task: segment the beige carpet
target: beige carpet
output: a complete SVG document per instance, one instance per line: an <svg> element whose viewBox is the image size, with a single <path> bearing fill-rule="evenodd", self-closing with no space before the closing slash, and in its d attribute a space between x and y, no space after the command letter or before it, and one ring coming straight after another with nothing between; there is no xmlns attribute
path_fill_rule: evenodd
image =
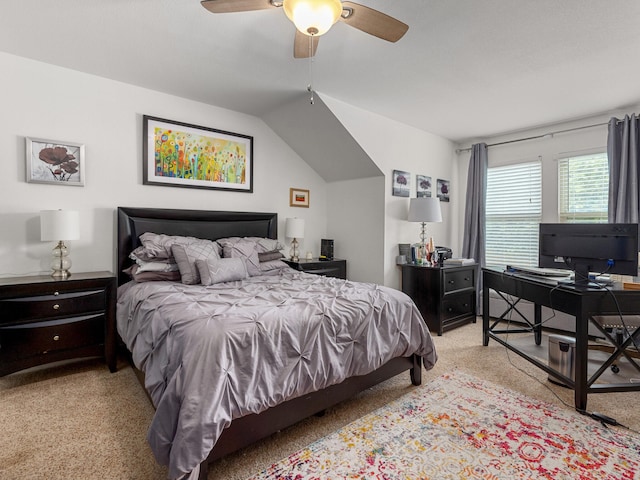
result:
<svg viewBox="0 0 640 480"><path fill-rule="evenodd" d="M124 360L120 360L118 373L111 374L99 360L88 360L51 368L38 368L0 378L0 424L3 428L0 437L0 480L33 479L166 479L166 470L156 464L144 437L154 411L133 372ZM440 358L435 368L423 374L423 384L443 373L458 369L503 385L530 396L562 405L561 398L572 409L573 391L549 383L545 374L495 342L486 347L481 344L481 322L456 329L435 338ZM313 417L256 445L219 461L212 466L209 479L243 479L316 439L326 435L412 389L408 373L394 378L330 410L322 417ZM640 415L636 406L640 400L640 392L589 395L588 408L611 416L635 430L640 430ZM621 378L640 377L640 372L622 368ZM546 354L538 348L542 357Z"/></svg>

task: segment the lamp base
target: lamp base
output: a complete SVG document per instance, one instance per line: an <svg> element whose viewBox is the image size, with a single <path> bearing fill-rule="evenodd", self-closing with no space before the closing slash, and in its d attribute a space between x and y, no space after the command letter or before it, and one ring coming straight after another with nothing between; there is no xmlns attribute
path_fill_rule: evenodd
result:
<svg viewBox="0 0 640 480"><path fill-rule="evenodd" d="M56 279L61 280L69 278L71 274L69 270L71 266L71 261L68 257L69 253L68 249L62 240L52 250L53 259L51 263L52 272L51 276Z"/></svg>
<svg viewBox="0 0 640 480"><path fill-rule="evenodd" d="M296 238L293 238L293 239L291 243L290 256L290 260L296 262L300 261L299 260L299 252L298 247L299 243Z"/></svg>

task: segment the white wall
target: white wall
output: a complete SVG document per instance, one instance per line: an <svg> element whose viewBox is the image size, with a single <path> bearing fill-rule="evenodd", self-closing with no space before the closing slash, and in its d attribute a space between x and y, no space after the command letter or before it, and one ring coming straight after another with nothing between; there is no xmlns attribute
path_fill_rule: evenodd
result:
<svg viewBox="0 0 640 480"><path fill-rule="evenodd" d="M310 244L314 253L319 250L320 239L326 236L327 199L325 182L258 118L137 87L18 57L0 53L0 109L0 143L4 145L2 160L0 217L2 221L0 237L0 275L48 273L49 255L52 244L40 242L39 211L45 209L76 209L80 211L81 239L69 243L73 264L72 271L111 270L115 269L115 208L121 206L275 212L279 213L279 233L283 241L285 218L296 216L306 219L305 238L301 249L304 253ZM142 118L145 114L254 136L254 194L142 185ZM81 143L86 147L86 175L84 187L78 187L25 183L25 136ZM311 191L311 208L289 208L289 187L305 188Z"/></svg>
<svg viewBox="0 0 640 480"><path fill-rule="evenodd" d="M323 100L336 116L344 125L385 175L384 196L384 205L385 211L383 252L376 250L377 243L370 245L364 244L361 253L357 258L358 262L369 262L377 255L384 256L384 285L401 289L401 273L395 262L399 243L416 243L419 239L420 225L407 222L409 199L392 196L392 170L403 170L411 173L411 197L416 197L415 174L431 176L434 183L433 191L435 196L435 183L437 178L450 180L452 193L464 187L458 182L455 161L454 145L448 140L341 102L335 99L323 95ZM443 222L439 224L428 224L428 235L433 237L437 245L450 245L452 240L452 232L458 216L459 202L452 197L452 202L442 203ZM361 222L360 218L340 218L341 211L332 213L328 220L328 230L333 231L340 227L333 227L334 222L345 223L349 220L353 222ZM353 188L342 201L347 202L354 201L355 197L362 194L361 190Z"/></svg>
<svg viewBox="0 0 640 480"><path fill-rule="evenodd" d="M384 265L383 258L385 235L385 197L384 193L386 184L383 176L362 179L329 183L327 196L329 216L327 222L327 230L328 238L333 238L335 242L335 257L347 259L347 275L350 280L384 284Z"/></svg>

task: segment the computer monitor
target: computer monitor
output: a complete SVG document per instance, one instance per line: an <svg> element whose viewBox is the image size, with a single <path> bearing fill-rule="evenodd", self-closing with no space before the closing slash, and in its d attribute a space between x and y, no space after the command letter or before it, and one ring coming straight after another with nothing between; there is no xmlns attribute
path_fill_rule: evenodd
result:
<svg viewBox="0 0 640 480"><path fill-rule="evenodd" d="M574 281L577 286L589 286L589 272L622 274L638 276L638 224L580 223L542 223L539 228L539 266L546 268L565 268L575 271Z"/></svg>

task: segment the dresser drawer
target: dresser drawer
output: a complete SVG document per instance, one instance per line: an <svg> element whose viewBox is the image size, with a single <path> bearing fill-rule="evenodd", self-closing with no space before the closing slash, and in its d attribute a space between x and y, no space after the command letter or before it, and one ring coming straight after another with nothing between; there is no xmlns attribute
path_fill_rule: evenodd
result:
<svg viewBox="0 0 640 480"><path fill-rule="evenodd" d="M104 310L106 306L106 293L104 289L61 293L54 290L51 294L25 297L0 299L0 324L9 324L36 319L58 317L81 314L89 312L98 312Z"/></svg>
<svg viewBox="0 0 640 480"><path fill-rule="evenodd" d="M85 346L103 344L105 335L105 315L97 314L47 321L0 327L0 361L10 361Z"/></svg>
<svg viewBox="0 0 640 480"><path fill-rule="evenodd" d="M446 268L443 272L444 290L445 294L465 289L474 288L475 284L474 278L475 274L475 269L473 268L462 270L457 270L447 271Z"/></svg>
<svg viewBox="0 0 640 480"><path fill-rule="evenodd" d="M442 304L442 320L444 321L461 316L474 315L474 311L475 293L471 293L467 294L459 294L445 299Z"/></svg>

